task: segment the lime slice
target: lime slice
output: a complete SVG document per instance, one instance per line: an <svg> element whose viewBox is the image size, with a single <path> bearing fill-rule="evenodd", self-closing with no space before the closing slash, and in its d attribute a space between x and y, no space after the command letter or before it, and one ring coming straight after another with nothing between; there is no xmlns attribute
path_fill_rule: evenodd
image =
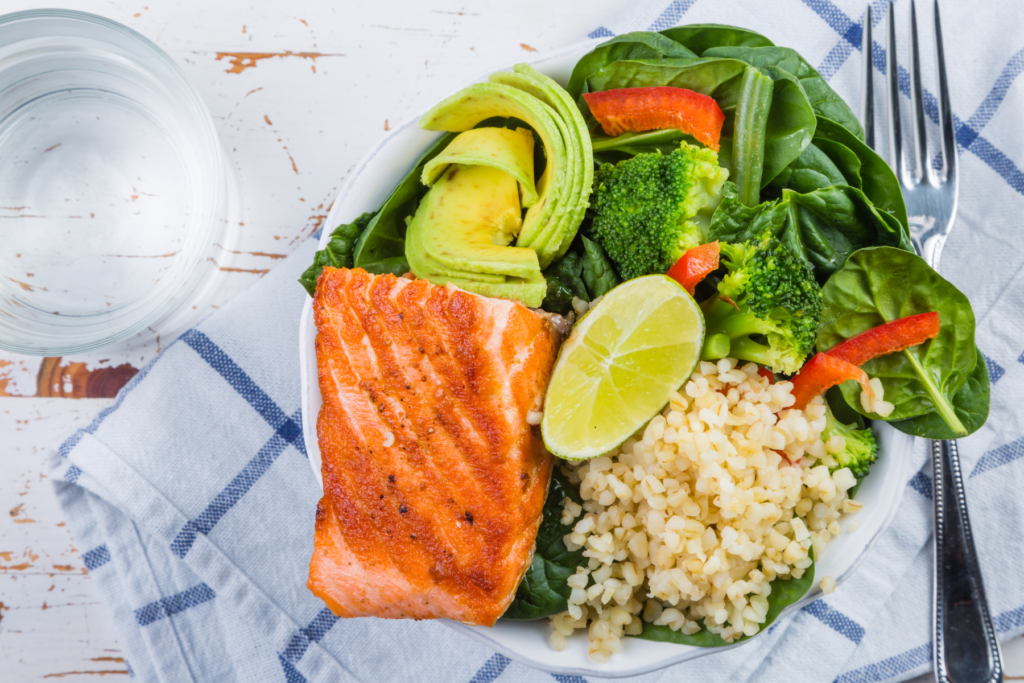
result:
<svg viewBox="0 0 1024 683"><path fill-rule="evenodd" d="M668 404L670 392L682 385L697 364L704 337L704 319L696 302L675 280L663 275L651 275L629 281L613 289L581 319L560 351L547 391L541 432L547 449L562 459L585 460L606 453L622 443Z"/></svg>

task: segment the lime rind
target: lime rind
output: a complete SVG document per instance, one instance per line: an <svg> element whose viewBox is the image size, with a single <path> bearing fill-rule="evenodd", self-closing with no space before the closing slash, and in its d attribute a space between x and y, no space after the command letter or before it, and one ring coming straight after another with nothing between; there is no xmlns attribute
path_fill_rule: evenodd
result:
<svg viewBox="0 0 1024 683"><path fill-rule="evenodd" d="M581 319L559 353L548 388L541 427L545 444L550 452L565 460L586 460L614 450L666 406L673 391L683 384L696 367L704 335L704 320L696 302L677 282L663 275L651 275L629 281L615 288Z"/></svg>

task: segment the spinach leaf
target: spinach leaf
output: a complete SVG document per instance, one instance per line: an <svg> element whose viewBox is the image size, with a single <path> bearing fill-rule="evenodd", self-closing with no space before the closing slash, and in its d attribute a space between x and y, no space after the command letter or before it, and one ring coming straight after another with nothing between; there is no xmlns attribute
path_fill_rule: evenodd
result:
<svg viewBox="0 0 1024 683"><path fill-rule="evenodd" d="M582 275L583 265L581 255L574 250L569 250L563 258L550 265L543 273L547 284L547 292L541 306L544 310L565 315L573 310L572 303L573 297L577 297L586 301L590 300Z"/></svg>
<svg viewBox="0 0 1024 683"><path fill-rule="evenodd" d="M608 136L601 134L592 136L592 143L595 162L600 163L614 163L641 153L659 152L663 154L668 154L680 147L680 143L684 140L693 144L698 144L694 138L677 129L662 129L635 133L631 132L623 133L617 136Z"/></svg>
<svg viewBox="0 0 1024 683"><path fill-rule="evenodd" d="M812 144L827 156L843 179L839 184L844 184L863 189L863 182L861 174L862 162L846 145L816 136L818 130ZM824 119L818 118L819 123Z"/></svg>
<svg viewBox="0 0 1024 683"><path fill-rule="evenodd" d="M768 184L787 166L798 157L811 142L816 125L816 119L808 99L798 80L783 69L767 66L758 69L773 79L774 85L771 107L767 124L765 143L764 166L761 183L762 188ZM736 146L734 142L734 155Z"/></svg>
<svg viewBox="0 0 1024 683"><path fill-rule="evenodd" d="M374 274L391 274L397 276L410 272L410 266L405 256L401 255L382 259L378 261L367 263L357 267L362 268L368 272Z"/></svg>
<svg viewBox="0 0 1024 683"><path fill-rule="evenodd" d="M982 427L988 418L990 403L990 383L988 369L979 349L975 368L965 383L953 398L953 409L969 435ZM892 422L892 426L900 431L916 436L934 439L953 439L959 437L937 413L933 412L913 418Z"/></svg>
<svg viewBox="0 0 1024 683"><path fill-rule="evenodd" d="M768 598L769 607L765 622L761 626L760 631L754 636L742 636L732 642L740 642L756 636L767 631L771 624L775 622L784 609L803 598L814 584L813 548L809 553L813 564L807 568L800 579L776 579L771 582L771 592ZM702 620L701 622L702 630L692 635L685 634L680 631L674 631L668 626L643 623L643 632L636 637L641 639L702 647L715 647L729 645L719 635L707 631Z"/></svg>
<svg viewBox="0 0 1024 683"><path fill-rule="evenodd" d="M846 401L839 386L833 386L826 391L825 398L836 420L845 425L852 426L858 429L864 429L867 423L863 416L852 408Z"/></svg>
<svg viewBox="0 0 1024 683"><path fill-rule="evenodd" d="M566 89L571 99L581 102L581 111L585 106L580 94L591 91L586 89L586 82L588 77L610 63L626 59L644 59L666 57L696 57L697 54L672 39L654 32L641 31L618 35L599 45L580 59L574 67Z"/></svg>
<svg viewBox="0 0 1024 683"><path fill-rule="evenodd" d="M870 375L882 380L885 400L894 404L894 412L885 419L893 422L934 413L959 437L968 432L955 411L954 398L975 370L978 360L974 339L975 327L974 313L966 296L913 253L885 246L861 249L850 256L842 268L831 276L823 288L824 311L817 339L818 350L825 351L853 336L887 322L911 315L934 311L940 315L940 330L937 337L919 345L869 361L861 367ZM859 389L854 381L842 384L843 395L849 405L871 419L883 419L862 409ZM944 432L932 431L934 424L924 419L916 428L929 438L943 438ZM977 408L977 400L968 402Z"/></svg>
<svg viewBox="0 0 1024 683"><path fill-rule="evenodd" d="M596 92L622 88L668 86L686 88L714 98L726 114L735 109L735 100L739 82L747 65L739 60L725 59L671 58L667 59L626 59L612 62L587 77L587 92Z"/></svg>
<svg viewBox="0 0 1024 683"><path fill-rule="evenodd" d="M833 161L816 143L812 142L804 151L771 182L770 189L790 189L797 192L804 193L831 186L847 184L845 177Z"/></svg>
<svg viewBox="0 0 1024 683"><path fill-rule="evenodd" d="M576 567L584 563L583 550L569 551L563 541L564 536L571 532L575 520L566 526L561 523L562 505L565 498L569 497L579 504L583 503L578 493L561 473L556 463L553 470L547 498L543 510L543 518L537 535L536 548L532 562L519 586L511 604L502 617L514 620L530 620L543 618L565 611L568 607L568 600L571 590L567 584L568 578L576 573Z"/></svg>
<svg viewBox="0 0 1024 683"><path fill-rule="evenodd" d="M439 154L459 133L446 133L440 137L426 150L412 170L404 177L359 238L353 250L353 266L363 268L370 272L378 273L399 271L397 275L408 271L408 265L405 259L405 243L406 219L414 213L419 202L428 189L421 182L422 169L427 162Z"/></svg>
<svg viewBox="0 0 1024 683"><path fill-rule="evenodd" d="M764 88L742 90L745 77L748 85L764 85L763 80L747 74L747 63L733 59L635 59L613 62L587 78L587 90L593 92L621 88L667 86L686 88L709 96L716 100L726 117L722 132L723 140L718 162L730 170L730 177L735 183L738 179L738 168L756 172L750 165L757 156L750 151L750 144L763 148L760 182L762 187L773 179L796 158L811 141L816 125L815 115L798 80L783 70L772 67L758 68L758 72L772 79L773 85L763 136L748 135L742 140L734 139L738 116L742 113L746 117L761 113L754 104L765 105ZM747 95L742 112L738 112L741 94ZM745 122L739 129L750 132L751 128Z"/></svg>
<svg viewBox="0 0 1024 683"><path fill-rule="evenodd" d="M740 202L748 206L754 206L759 203L762 177L764 171L765 147L769 114L771 108L775 81L754 67L746 67L740 86L733 128L730 176L736 185Z"/></svg>
<svg viewBox="0 0 1024 683"><path fill-rule="evenodd" d="M858 173L862 181L861 189L876 207L894 215L907 230L909 239L909 226L904 200L898 180L888 163L857 137L841 125L825 117L818 116L815 132L815 140L839 168L844 169L838 155L833 155L824 141L828 141L842 145L855 155L860 163ZM848 175L847 184L857 186Z"/></svg>
<svg viewBox="0 0 1024 683"><path fill-rule="evenodd" d="M702 53L702 57L720 57L738 59L757 67L777 67L793 75L798 79L815 113L836 122L845 128L860 140L864 140L864 131L857 117L847 104L800 54L791 48L774 46L751 47L745 46L724 46L707 49Z"/></svg>
<svg viewBox="0 0 1024 683"><path fill-rule="evenodd" d="M701 56L709 49L720 47L770 47L775 44L764 36L751 30L726 25L712 24L694 24L667 29L659 32Z"/></svg>
<svg viewBox="0 0 1024 683"><path fill-rule="evenodd" d="M723 188L723 199L713 215L708 232L708 241L720 240L729 243L737 243L751 241L759 237L768 229L777 237L782 231L787 216L786 207L778 202L772 201L749 207L740 203L738 193L735 186L731 181L727 181Z"/></svg>
<svg viewBox="0 0 1024 683"><path fill-rule="evenodd" d="M584 250L582 261L582 278L589 296L589 300L593 300L605 294L619 284L620 280L604 250L601 246L581 234L580 237Z"/></svg>
<svg viewBox="0 0 1024 683"><path fill-rule="evenodd" d="M351 268L353 264L352 259L352 252L356 241L378 212L366 212L349 224L343 224L335 228L325 249L316 251L313 262L303 273L298 280L310 295L314 297L317 281L325 265L337 268Z"/></svg>
<svg viewBox="0 0 1024 683"><path fill-rule="evenodd" d="M877 210L860 189L844 185L834 185L803 194L784 189L782 199L788 206L787 222L782 240L796 253L800 253L811 263L819 280L823 280L843 266L850 254L863 247L890 246L912 251L909 234L895 217L886 212Z"/></svg>

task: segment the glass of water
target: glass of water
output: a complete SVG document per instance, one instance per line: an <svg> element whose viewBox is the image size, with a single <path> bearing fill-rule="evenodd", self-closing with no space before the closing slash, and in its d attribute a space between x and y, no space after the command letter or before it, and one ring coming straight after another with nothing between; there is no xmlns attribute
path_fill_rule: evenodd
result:
<svg viewBox="0 0 1024 683"><path fill-rule="evenodd" d="M180 68L154 43L124 26L95 15L63 10L42 10L0 15L0 348L20 353L58 356L97 348L132 337L184 305L216 268L211 252L225 230L227 194L226 165L209 111Z"/></svg>

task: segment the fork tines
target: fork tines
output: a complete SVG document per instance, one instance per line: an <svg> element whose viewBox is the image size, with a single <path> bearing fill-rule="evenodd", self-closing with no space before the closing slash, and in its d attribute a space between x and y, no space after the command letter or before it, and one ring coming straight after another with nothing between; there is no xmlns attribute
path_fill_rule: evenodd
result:
<svg viewBox="0 0 1024 683"><path fill-rule="evenodd" d="M938 2L935 0L934 17L938 93L939 125L941 132L940 148L943 162L943 169L932 169L928 159L927 136L921 72L915 0L910 0L910 90L913 149L912 161L907 159L907 151L903 143L899 100L900 96L893 1L889 0L886 13L887 36L886 55L888 122L890 161L902 185L908 189L925 182L937 187L945 182L955 181L957 172L955 133L948 88ZM873 61L872 16L870 4L865 11L862 38L863 61L862 76L862 111L866 142L870 147L875 148L872 73Z"/></svg>

